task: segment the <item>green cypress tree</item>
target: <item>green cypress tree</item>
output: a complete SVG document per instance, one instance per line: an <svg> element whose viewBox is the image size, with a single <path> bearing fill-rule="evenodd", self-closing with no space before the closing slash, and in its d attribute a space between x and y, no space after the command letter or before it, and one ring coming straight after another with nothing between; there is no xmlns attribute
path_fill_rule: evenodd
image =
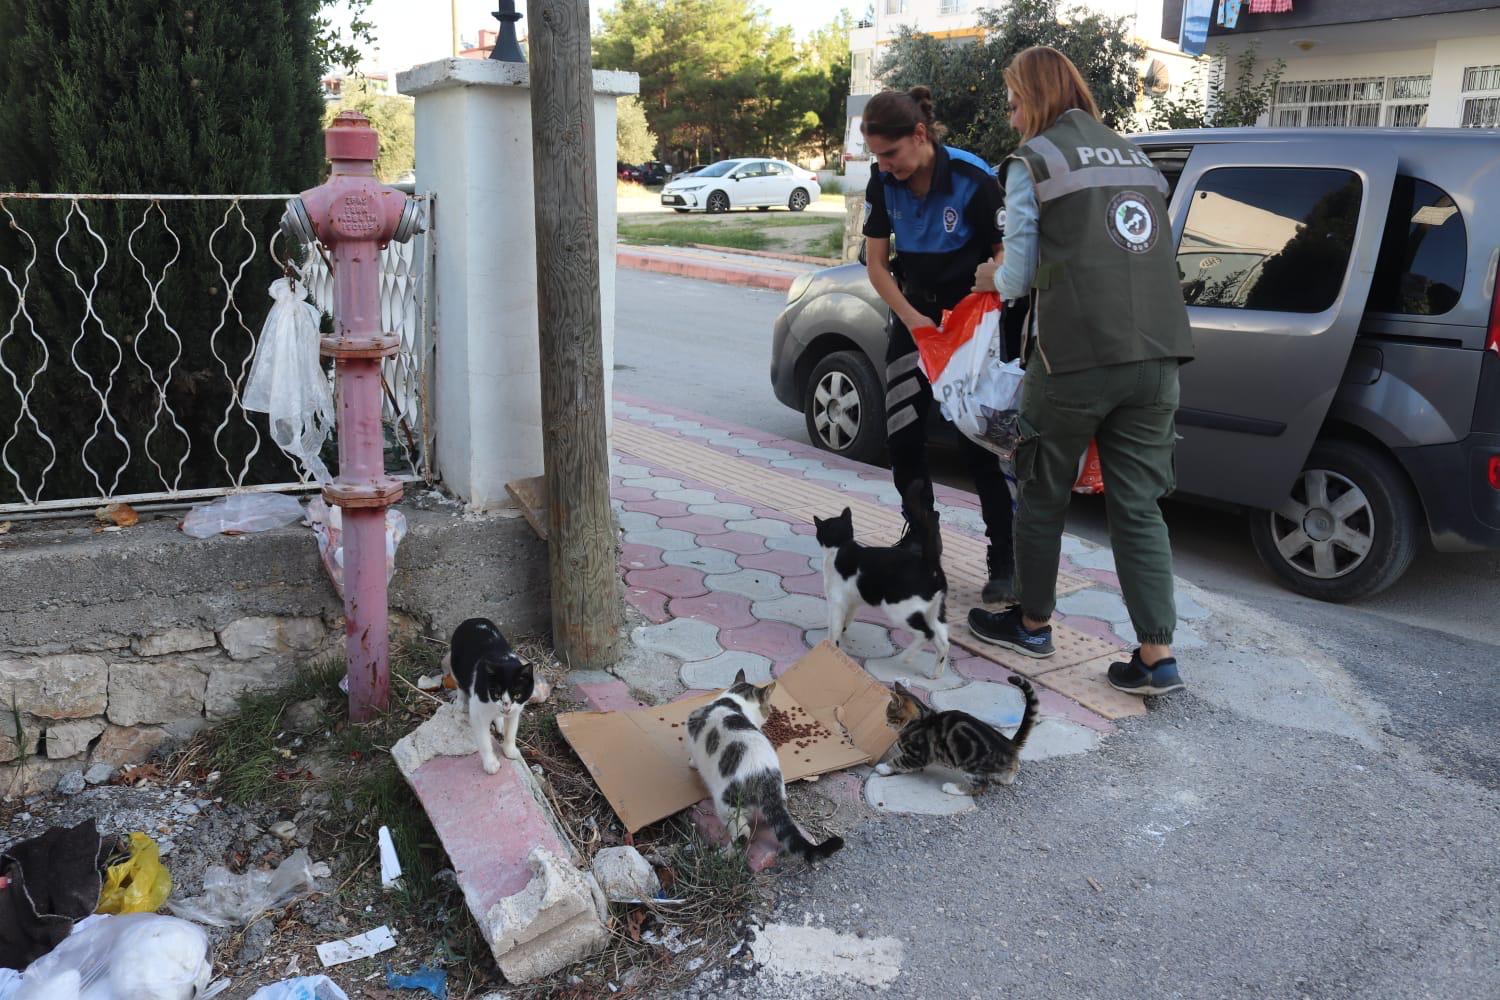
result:
<svg viewBox="0 0 1500 1000"><path fill-rule="evenodd" d="M241 380L270 301L265 290L278 271L266 248L283 206L277 201L213 202L79 202L88 220L69 203L11 199L0 199L0 295L0 359L15 376L0 371L0 449L33 495L52 447L57 453L42 499L92 495L100 485L115 495L162 489L162 480L184 489L228 483L222 449L237 476L256 435L234 406L229 377ZM318 183L323 173L318 0L0 0L0 192L247 194L297 191ZM290 475L290 465L271 442L259 420L260 450L247 472L253 478ZM50 449L20 410L20 393L34 380L29 407L52 442ZM12 475L0 463L0 502L21 499ZM101 473L98 483L79 457L91 436L86 459ZM18 309L17 287L27 281L25 314ZM34 248L5 212L35 240L36 264L27 269ZM78 286L93 290L91 312ZM101 413L100 394L107 394L109 416Z"/></svg>

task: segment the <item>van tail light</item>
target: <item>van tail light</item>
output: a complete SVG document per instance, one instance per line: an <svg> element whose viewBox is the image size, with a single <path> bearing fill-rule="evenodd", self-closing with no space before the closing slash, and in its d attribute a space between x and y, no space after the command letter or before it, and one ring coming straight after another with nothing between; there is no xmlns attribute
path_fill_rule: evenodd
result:
<svg viewBox="0 0 1500 1000"><path fill-rule="evenodd" d="M1490 487L1496 491L1500 491L1500 455L1489 456L1487 467L1487 476Z"/></svg>
<svg viewBox="0 0 1500 1000"><path fill-rule="evenodd" d="M1486 342L1485 349L1500 354L1500 283L1495 283Z"/></svg>

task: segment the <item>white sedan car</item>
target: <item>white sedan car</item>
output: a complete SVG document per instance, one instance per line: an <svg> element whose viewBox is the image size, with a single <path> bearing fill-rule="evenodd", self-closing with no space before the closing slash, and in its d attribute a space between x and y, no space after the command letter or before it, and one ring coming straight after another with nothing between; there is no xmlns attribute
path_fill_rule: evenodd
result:
<svg viewBox="0 0 1500 1000"><path fill-rule="evenodd" d="M661 203L680 212L700 210L716 214L739 208L756 208L763 211L779 206L800 212L821 195L821 190L815 173L781 160L757 158L741 158L720 161L669 182L662 190Z"/></svg>

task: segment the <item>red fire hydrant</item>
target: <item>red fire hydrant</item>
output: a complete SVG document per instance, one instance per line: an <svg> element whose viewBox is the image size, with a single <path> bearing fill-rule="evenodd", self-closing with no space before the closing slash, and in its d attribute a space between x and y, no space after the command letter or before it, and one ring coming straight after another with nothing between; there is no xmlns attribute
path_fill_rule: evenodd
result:
<svg viewBox="0 0 1500 1000"><path fill-rule="evenodd" d="M419 202L377 180L373 171L380 140L366 117L355 111L343 111L325 132L325 148L332 167L328 181L289 201L281 225L288 238L304 245L317 240L332 253L335 336L322 338L321 354L335 359L338 388L339 476L322 490L327 503L341 507L344 560L344 590L348 689L351 719L364 722L387 707L389 647L385 531L385 509L402 498L402 483L385 473L383 459L381 360L397 353L400 336L380 329L379 251L391 241L406 242L425 229Z"/></svg>

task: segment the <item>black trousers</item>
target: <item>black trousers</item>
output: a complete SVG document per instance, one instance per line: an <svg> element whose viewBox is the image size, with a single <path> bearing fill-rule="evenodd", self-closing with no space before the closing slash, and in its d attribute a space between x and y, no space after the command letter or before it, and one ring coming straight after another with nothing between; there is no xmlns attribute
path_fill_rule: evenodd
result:
<svg viewBox="0 0 1500 1000"><path fill-rule="evenodd" d="M930 384L919 368L916 345L907 327L892 312L887 323L888 340L885 402L888 449L895 487L902 494L905 511L907 487L917 479L929 482L921 502L930 510L934 506L927 452L927 422L933 399ZM1013 568L1013 520L1012 499L997 456L963 436L960 447L963 460L969 466L980 502L988 540L999 563L992 569L1001 574ZM943 308L951 308L939 299L927 299L907 293L910 301L937 325Z"/></svg>

